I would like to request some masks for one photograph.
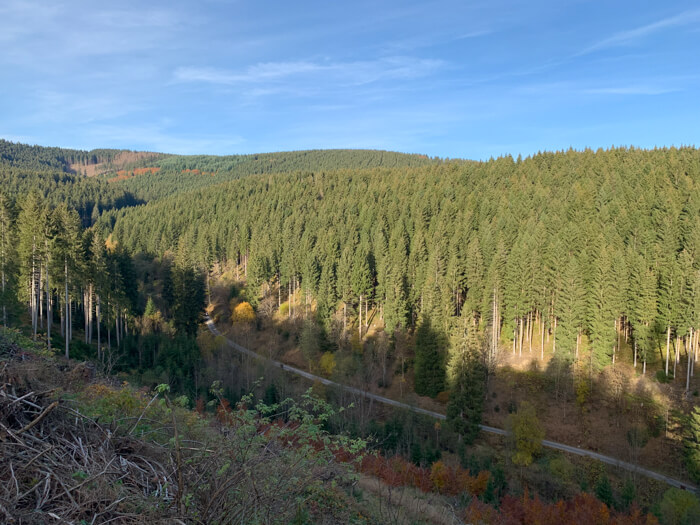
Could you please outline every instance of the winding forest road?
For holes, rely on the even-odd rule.
[[[356,388],[338,383],[285,364],[279,361],[267,358],[251,350],[246,348],[227,338],[218,330],[209,316],[205,315],[207,327],[215,335],[224,337],[228,345],[238,351],[253,358],[267,362],[280,369],[314,381],[330,386],[388,405],[408,410],[442,420],[446,420],[446,415],[404,403]],[[616,467],[640,474],[649,478],[660,481],[677,488],[698,493],[698,488],[687,483],[621,460],[592,451],[544,439],[541,444],[546,447],[577,455],[591,458]],[[507,435],[507,431],[498,428],[485,425],[480,425],[481,430],[492,434]]]

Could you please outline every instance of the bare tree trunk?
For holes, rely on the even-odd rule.
[[[694,374],[694,365],[696,358],[697,354],[697,350],[698,332],[696,329],[694,332],[694,337],[692,341],[691,350],[692,359],[690,361],[690,373],[692,377]]]
[[[365,299],[365,328],[368,328],[368,301],[369,300]]]
[[[6,283],[6,275],[4,269],[4,265],[3,265],[2,278],[3,305],[3,326],[6,330],[7,326],[7,314],[5,301]],[[3,263],[4,263],[5,258],[3,253]]]
[[[100,327],[101,316],[100,305],[100,296],[96,294],[96,306],[97,336],[98,358],[102,357],[102,361],[104,361],[104,357],[102,354],[101,340]]]
[[[676,372],[678,361],[679,361],[680,349],[679,337],[677,335],[674,347],[674,361],[673,374],[674,380],[676,377]]]
[[[84,323],[84,335],[85,343],[88,344],[88,339],[89,331],[88,327],[89,321],[89,317],[88,310],[89,306],[88,295],[87,289],[83,289],[83,301]]]
[[[577,331],[576,346],[575,355],[575,359],[578,360],[579,355],[579,351],[581,336],[581,332],[580,327]]]
[[[691,374],[690,376],[691,364],[692,359],[691,354],[690,347],[687,347],[687,361],[686,382],[685,393],[687,394],[689,390],[690,384],[690,380]],[[692,338],[692,328],[691,330],[691,340]]]
[[[47,341],[48,349],[51,350],[51,334],[52,316],[50,294],[50,284],[48,262],[46,268],[46,295],[47,327]]]
[[[523,317],[519,319],[519,333],[518,338],[519,356],[522,357],[523,340],[524,332],[524,324],[525,318]]]
[[[670,334],[671,330],[670,323],[667,327],[667,339],[666,354],[665,373],[667,377],[668,375],[669,371],[669,367],[670,345]]]
[[[32,311],[33,340],[36,342],[37,336],[37,326],[38,322],[37,315],[38,309],[37,311],[38,304],[37,306],[36,269],[36,263],[35,259],[36,249],[35,243],[33,246],[32,261],[31,293]]]
[[[359,339],[361,342],[362,338],[362,295],[360,295],[359,298],[359,312],[358,327]]]
[[[540,316],[540,320],[541,344],[541,359],[543,362],[544,358],[544,329],[543,324],[544,326],[543,316]]]
[[[43,296],[42,292],[43,286],[43,270],[40,264],[39,269],[39,284],[37,292],[38,293],[39,315],[39,328],[43,330]]]

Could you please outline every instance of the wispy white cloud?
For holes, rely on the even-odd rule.
[[[425,77],[446,64],[441,60],[404,57],[388,57],[370,61],[336,62],[292,61],[259,63],[239,71],[234,71],[214,68],[186,67],[177,68],[174,73],[174,80],[181,82],[197,82],[226,85],[258,85],[273,84],[278,81],[289,81],[295,79],[309,79],[317,76],[322,77],[328,88],[331,84],[342,85],[361,85],[389,79],[407,79]]]
[[[0,52],[0,63],[7,63],[35,69],[50,68],[56,69],[56,63],[73,68],[82,66],[77,61],[85,58],[109,55],[114,56],[159,49],[175,34],[197,23],[197,16],[184,12],[176,7],[166,8],[151,7],[132,3],[119,8],[108,8],[98,4],[90,9],[44,1],[5,0],[0,8],[0,44],[3,48]]]
[[[664,87],[655,85],[635,84],[637,85],[621,86],[615,86],[583,89],[580,93],[595,95],[660,95],[682,91],[682,89],[677,87]]]
[[[452,35],[441,33],[421,35],[394,41],[384,44],[383,50],[389,53],[404,53],[420,49],[438,46],[466,40],[474,39],[492,34],[492,30],[487,28],[453,34]]]
[[[631,44],[655,33],[672,28],[695,24],[700,21],[700,9],[696,9],[683,12],[674,16],[668,17],[649,24],[645,25],[629,30],[619,32],[607,38],[601,40],[595,43],[578,53],[579,56],[605,49]]]
[[[535,96],[558,97],[595,95],[606,96],[656,96],[683,91],[689,79],[679,78],[657,80],[640,80],[632,83],[602,84],[593,84],[589,82],[561,81],[557,82],[526,84],[515,89],[518,93],[528,96]]]

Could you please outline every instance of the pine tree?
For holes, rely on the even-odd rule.
[[[3,327],[7,329],[8,321],[8,314],[12,309],[14,302],[14,297],[17,293],[16,286],[17,259],[16,248],[16,236],[13,204],[7,195],[0,193],[0,277],[1,281],[0,296],[0,301],[2,305],[2,317]]]
[[[65,341],[65,357],[70,358],[70,344],[72,328],[71,319],[70,290],[73,285],[73,280],[77,280],[79,273],[79,267],[81,244],[80,239],[81,229],[79,216],[75,210],[71,210],[66,206],[61,206],[54,210],[56,226],[56,237],[54,243],[54,267],[53,271],[56,276],[55,281],[63,282],[63,325],[62,329]]]
[[[18,292],[21,299],[29,303],[32,325],[33,338],[36,340],[39,321],[38,317],[41,298],[40,281],[42,267],[46,214],[46,207],[38,192],[32,192],[27,195],[22,203],[18,221],[18,251],[20,270],[20,284]]]
[[[450,356],[447,371],[450,388],[450,396],[447,408],[447,419],[456,433],[463,437],[466,443],[471,444],[479,433],[486,389],[487,370],[479,354],[480,344],[476,329],[471,323],[472,312],[466,310],[452,338]]]
[[[423,317],[417,328],[416,338],[414,372],[415,390],[418,394],[433,397],[444,390],[445,382],[444,353],[444,337],[434,331],[429,318]]]

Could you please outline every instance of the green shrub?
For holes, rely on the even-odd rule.
[[[567,482],[572,480],[574,475],[575,467],[568,459],[563,456],[557,456],[549,461],[548,468],[551,474],[560,479]]]

